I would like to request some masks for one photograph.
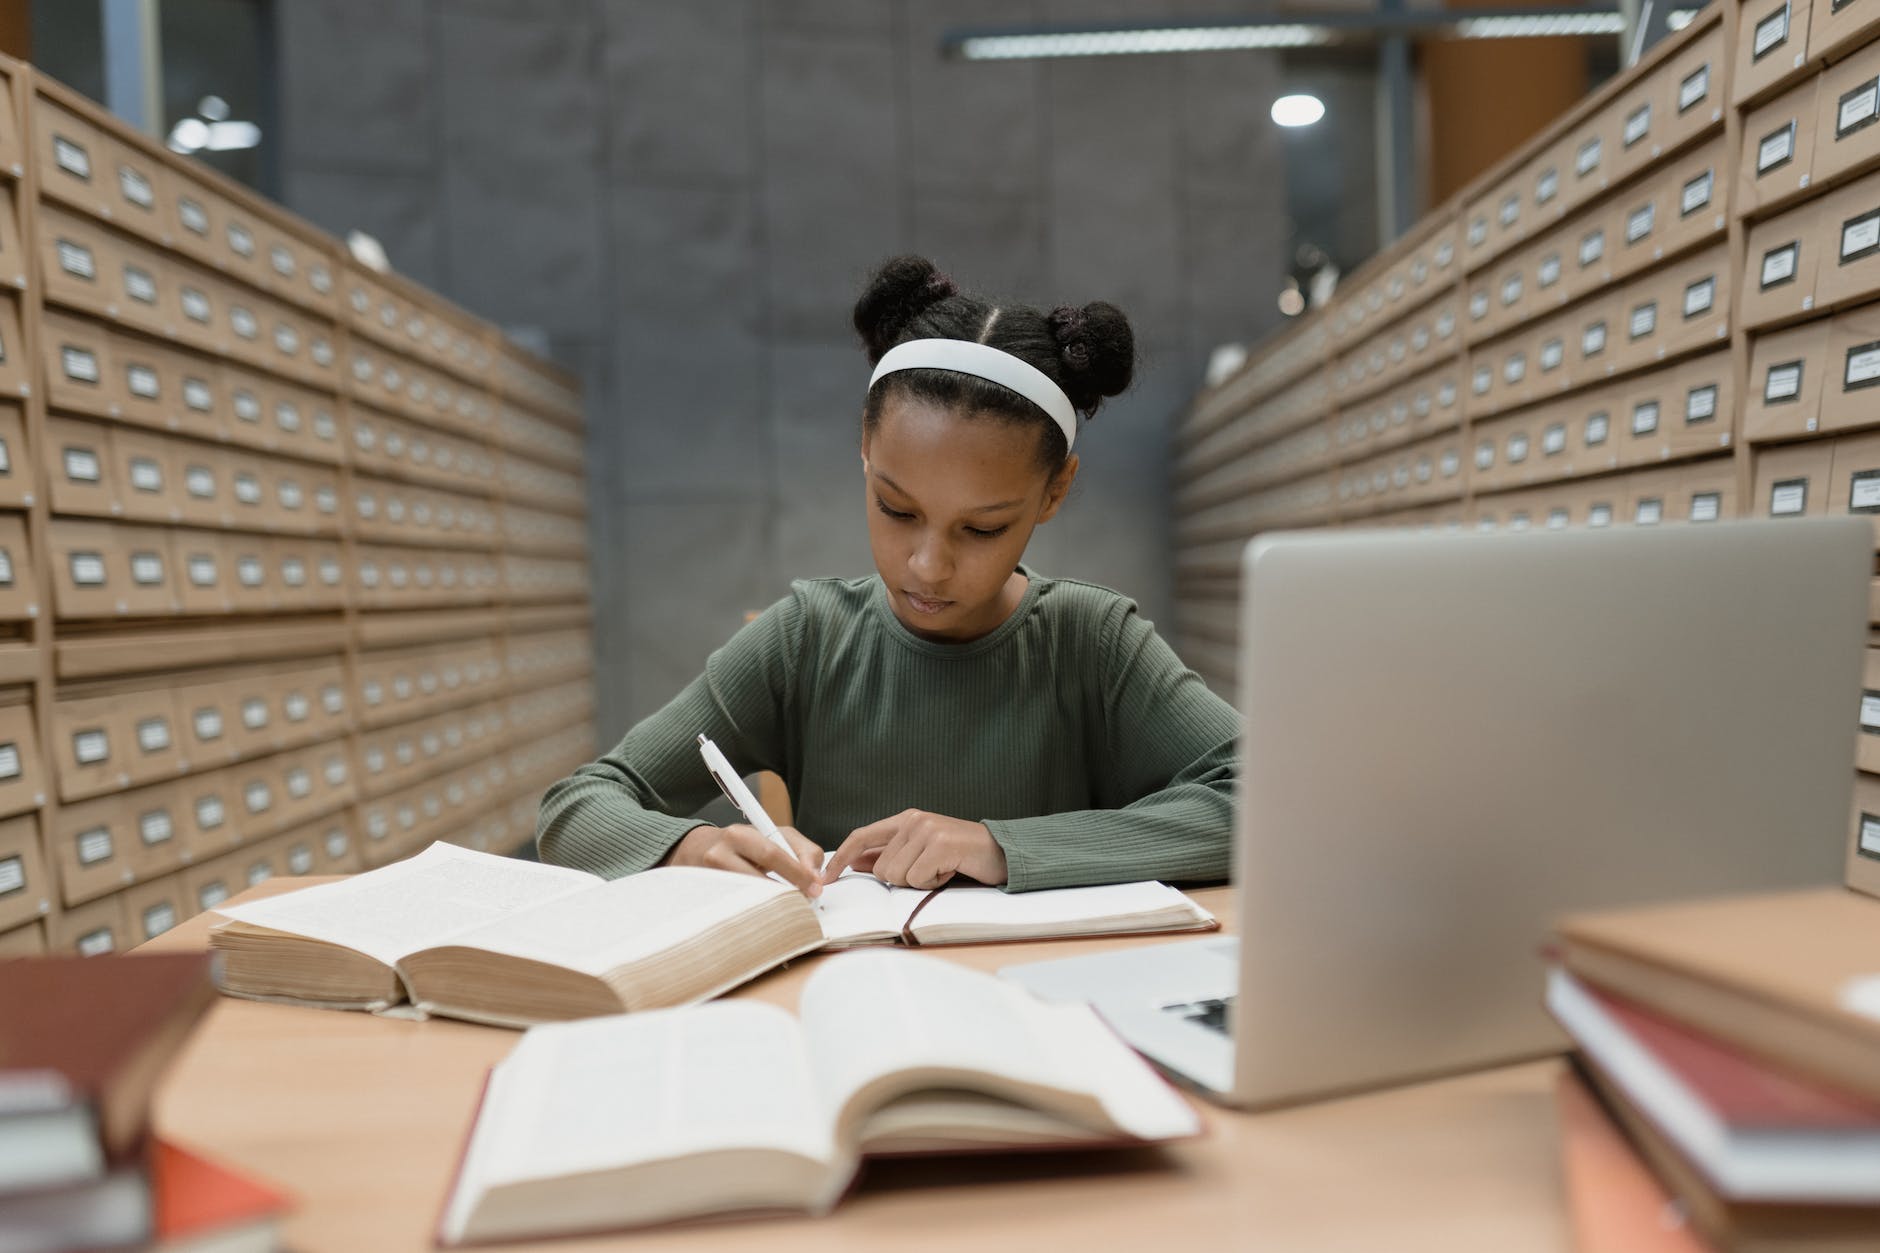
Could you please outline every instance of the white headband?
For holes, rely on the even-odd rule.
[[[926,368],[942,369],[979,377],[1003,386],[1034,403],[1055,421],[1066,437],[1067,449],[1074,443],[1077,427],[1076,412],[1064,391],[1038,368],[1005,351],[973,341],[937,338],[910,341],[893,347],[881,359],[869,381],[870,388],[884,376],[902,370]]]

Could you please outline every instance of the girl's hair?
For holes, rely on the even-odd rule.
[[[926,258],[905,255],[886,262],[875,273],[854,307],[853,320],[873,366],[896,344],[916,339],[943,338],[981,342],[1023,359],[1059,385],[1082,417],[1089,419],[1104,398],[1118,394],[1130,385],[1134,369],[1134,339],[1126,318],[1114,305],[1099,301],[1081,307],[1061,306],[1047,313],[1019,304],[997,304],[961,291]],[[1033,425],[1039,430],[1039,464],[1054,472],[1067,458],[1070,449],[1060,426],[1034,403],[989,380],[942,369],[912,369],[888,374],[871,388],[864,407],[864,431],[874,429],[887,396],[902,395],[946,407],[965,416],[984,415]]]

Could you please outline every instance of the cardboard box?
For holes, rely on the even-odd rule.
[[[116,529],[117,542],[121,550],[125,572],[122,600],[125,613],[136,616],[167,616],[180,612],[181,600],[171,540],[171,532],[162,528],[143,526],[121,526]]]
[[[1829,323],[1820,407],[1820,429],[1832,431],[1859,429],[1880,423],[1880,408],[1874,404],[1880,385],[1880,303],[1840,311]]]
[[[23,433],[22,413],[18,405],[0,401],[0,506],[24,508],[32,503],[35,477],[33,460],[28,456]]]
[[[1615,151],[1620,143],[1618,114],[1611,106],[1599,111],[1568,133],[1565,139],[1567,167],[1562,173],[1571,207],[1593,199],[1611,185]]]
[[[1746,214],[1787,203],[1812,186],[1817,120],[1819,78],[1812,75],[1745,115],[1738,166],[1738,212]]]
[[[1876,7],[1865,0],[1842,0],[1838,3],[1820,3],[1812,14],[1809,43],[1811,56],[1819,61],[1836,62],[1880,33],[1880,13],[1875,12]]]
[[[32,709],[27,703],[0,707],[0,814],[24,813],[35,809],[44,803],[45,778]]]
[[[11,396],[23,396],[31,389],[32,363],[24,351],[19,296],[9,293],[0,293],[0,393]],[[7,345],[14,346],[10,352]]]
[[[44,96],[35,95],[30,108],[34,129],[35,153],[42,194],[79,208],[95,216],[106,216],[112,200],[108,182],[110,142],[100,129]]]
[[[1726,247],[1717,246],[1676,265],[1667,272],[1668,285],[1660,290],[1666,317],[1658,352],[1659,357],[1711,346],[1724,347],[1728,342],[1731,281],[1734,277]]]
[[[1808,34],[1813,0],[1744,0],[1740,12],[1732,100],[1738,107],[1761,96],[1796,75],[1808,64]]]
[[[272,557],[273,542],[266,537],[247,533],[233,533],[224,537],[224,551],[228,558],[232,577],[230,583],[231,607],[237,613],[267,613],[278,608]]]
[[[232,351],[231,329],[225,304],[225,290],[220,281],[199,270],[178,262],[175,269],[178,317],[176,321],[176,332],[179,340],[192,350],[215,356],[229,355]],[[189,198],[179,196],[179,204],[189,204]],[[179,234],[179,241],[189,237]]]
[[[1816,130],[1813,159],[1813,179],[1819,185],[1872,167],[1880,158],[1880,50],[1870,46],[1854,51],[1847,59],[1829,66],[1820,77],[1817,89]],[[1833,7],[1824,1],[1823,13]]]
[[[190,354],[178,354],[175,360],[182,404],[175,411],[180,418],[179,430],[200,439],[218,441],[229,439],[230,418],[220,367],[217,362]]]
[[[118,796],[107,796],[62,806],[52,820],[51,858],[58,869],[62,901],[70,907],[117,891],[136,878],[132,863],[136,850],[136,838],[128,811]]]
[[[245,888],[237,855],[224,854],[203,862],[184,871],[180,876],[183,886],[183,905],[186,912],[192,914],[213,909],[227,901]]]
[[[1865,774],[1857,774],[1854,788],[1846,873],[1846,881],[1849,887],[1880,897],[1880,780]]]
[[[1828,353],[1830,322],[1823,320],[1752,337],[1749,386],[1743,402],[1743,426],[1745,438],[1753,442],[1811,434],[1821,429],[1820,405],[1826,378],[1830,372]]]
[[[233,606],[232,579],[229,556],[223,537],[218,533],[199,530],[177,530],[173,535],[173,553],[178,572],[178,594],[181,613],[189,615],[218,615],[230,612]]]
[[[1662,120],[1658,141],[1665,151],[1671,151],[1723,118],[1723,89],[1727,55],[1722,24],[1717,24],[1652,72],[1658,109]]]
[[[48,299],[99,317],[115,317],[115,286],[109,277],[117,270],[116,241],[96,220],[48,205],[41,209],[38,221],[38,249]]]
[[[180,521],[198,526],[220,527],[233,522],[233,499],[223,450],[211,446],[190,442],[173,445],[175,471],[180,487],[176,500]]]
[[[167,260],[154,248],[125,242],[121,244],[108,259],[104,279],[112,305],[110,311],[117,321],[149,335],[167,337],[174,335],[176,315],[181,306],[174,272]]]
[[[132,836],[131,867],[138,880],[157,878],[186,863],[189,859],[185,840],[184,793],[180,785],[158,785],[123,794],[118,798],[128,816],[128,828]]]
[[[174,522],[183,518],[184,480],[175,459],[183,447],[163,436],[119,426],[110,432],[111,480],[116,489],[115,512],[129,520],[153,522]]]
[[[1876,546],[1880,548],[1880,434],[1841,436],[1834,441],[1831,485],[1828,502],[1828,512],[1867,515],[1876,527]]]
[[[1677,507],[1671,521],[1700,524],[1729,520],[1738,516],[1734,459],[1726,457],[1713,457],[1677,467],[1673,480]]]
[[[1815,310],[1816,274],[1824,248],[1824,235],[1818,224],[1820,204],[1811,200],[1756,224],[1749,229],[1741,306],[1745,327],[1753,329],[1789,321]]]
[[[206,863],[241,842],[241,835],[237,825],[240,801],[234,796],[232,768],[189,777],[175,785],[185,830],[185,852],[194,863]]]
[[[1828,512],[1832,478],[1833,441],[1811,440],[1793,444],[1757,447],[1754,461],[1754,494],[1749,516],[1778,518],[1822,515]]]
[[[101,956],[124,951],[130,947],[130,935],[123,909],[123,899],[117,895],[108,895],[51,915],[47,921],[49,952],[84,956]]]
[[[123,512],[114,477],[108,428],[98,423],[51,415],[47,420],[50,461],[50,496],[52,509],[57,513],[106,517]]]
[[[41,316],[40,349],[45,359],[49,401],[54,408],[111,417],[122,401],[109,349],[109,334],[102,325],[47,311]],[[11,342],[21,342],[16,333]]]
[[[0,822],[0,929],[13,929],[48,913],[53,905],[54,889],[41,853],[37,819],[30,814]]]
[[[133,946],[144,943],[166,932],[195,912],[186,902],[182,876],[173,874],[126,889],[123,895],[128,941]]]
[[[1820,202],[1815,229],[1826,245],[1817,266],[1815,290],[1816,305],[1824,309],[1845,307],[1880,295],[1880,172],[1875,172],[1825,195]]]
[[[160,431],[176,430],[181,428],[183,358],[178,354],[127,336],[115,335],[111,339],[112,369],[118,380],[119,419],[124,422]]]
[[[239,691],[236,683],[212,675],[177,686],[174,696],[184,756],[197,768],[233,761],[241,755],[235,737],[240,718]]]

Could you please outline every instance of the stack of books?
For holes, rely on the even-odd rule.
[[[1775,1251],[1818,1253],[1880,1249],[1880,900],[1838,887],[1635,908],[1569,918],[1557,930],[1557,961],[1548,974],[1547,1007],[1576,1044],[1576,1073],[1562,1083],[1560,1110],[1568,1190],[1582,1249]]]
[[[149,1111],[157,1083],[215,997],[207,955],[21,958],[0,962],[0,1187],[0,1249],[13,1253],[155,1245],[167,1253],[213,1248],[221,1253],[271,1249],[284,1200],[278,1193],[152,1134]]]

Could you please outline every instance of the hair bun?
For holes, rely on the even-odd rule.
[[[853,324],[863,340],[872,365],[898,342],[910,324],[931,306],[958,293],[955,284],[937,269],[930,260],[917,256],[900,256],[885,262],[874,274],[854,307]]]
[[[1120,308],[1098,300],[1082,307],[1060,306],[1049,313],[1047,321],[1057,345],[1065,392],[1076,409],[1087,413],[1095,408],[1103,397],[1118,395],[1128,387],[1133,377],[1135,357],[1134,334]]]

